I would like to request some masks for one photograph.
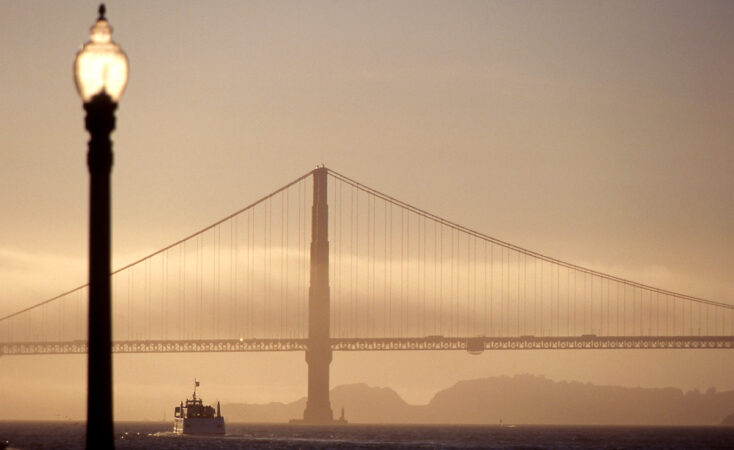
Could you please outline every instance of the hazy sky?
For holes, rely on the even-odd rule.
[[[118,111],[113,178],[113,267],[119,267],[229,214],[322,163],[365,184],[491,236],[574,263],[674,291],[734,304],[734,2],[728,1],[489,2],[369,1],[277,2],[131,1],[106,2],[114,38],[129,55],[130,81]],[[72,82],[71,62],[96,18],[97,1],[0,1],[0,315],[9,313],[86,282],[88,183],[84,113]],[[410,402],[427,402],[435,391],[463,378],[529,372],[556,378],[631,385],[734,389],[732,352],[583,352],[452,354],[336,353],[332,367],[332,385],[358,381],[393,387]],[[224,401],[290,400],[305,395],[306,367],[303,354],[115,356],[118,417],[134,417],[134,400],[145,398],[145,414],[158,419],[189,391],[189,380],[198,376],[209,395]],[[43,417],[84,415],[84,358],[80,356],[0,357],[0,394],[16,411],[0,418],[31,417],[38,406],[52,404]]]

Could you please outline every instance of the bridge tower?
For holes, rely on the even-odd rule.
[[[306,352],[306,360],[308,367],[308,396],[303,418],[303,423],[314,424],[327,424],[333,422],[333,414],[330,403],[329,392],[329,367],[332,360],[332,352],[330,342],[330,301],[329,278],[328,206],[327,201],[327,169],[321,165],[313,173],[312,239],[310,251],[310,277],[308,319],[308,346]]]

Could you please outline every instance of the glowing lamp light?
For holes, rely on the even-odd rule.
[[[117,103],[121,97],[127,84],[128,72],[128,59],[123,50],[111,39],[112,29],[105,17],[105,8],[103,4],[99,8],[99,17],[96,23],[90,28],[91,34],[90,41],[84,44],[76,55],[73,68],[76,87],[80,96],[85,103],[90,101],[94,96],[103,92],[110,96],[113,102]]]

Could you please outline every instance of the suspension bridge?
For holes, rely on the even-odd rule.
[[[379,192],[333,170],[321,166],[229,216],[112,273],[113,352],[122,353],[280,351],[305,351],[309,370],[309,398],[304,418],[311,422],[329,422],[332,417],[328,396],[329,367],[332,351],[461,350],[476,354],[486,350],[572,349],[734,349],[734,305],[665,290],[562,261],[472,230]],[[87,285],[82,285],[0,319],[0,355],[74,354],[87,352]]]

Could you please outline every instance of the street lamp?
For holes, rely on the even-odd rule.
[[[125,53],[111,39],[112,29],[105,17],[105,8],[103,3],[99,8],[99,17],[91,29],[91,38],[77,54],[74,63],[74,80],[86,112],[85,125],[91,137],[88,144],[87,162],[90,175],[89,267],[88,352],[87,448],[114,448],[113,430],[112,383],[110,265],[111,256],[110,233],[110,177],[113,161],[112,144],[109,137],[115,126],[114,112],[127,83],[128,63]]]

